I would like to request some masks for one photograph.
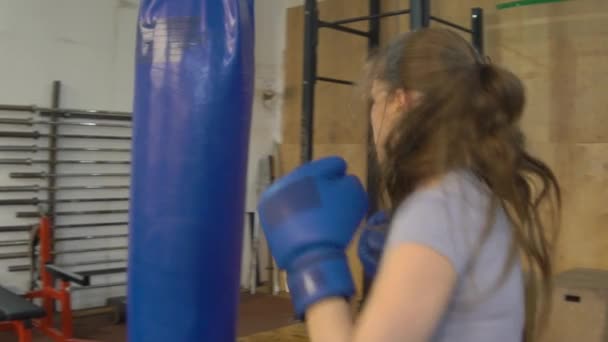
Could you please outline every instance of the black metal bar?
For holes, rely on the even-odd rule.
[[[78,284],[82,286],[89,286],[90,282],[89,276],[81,274],[77,272],[73,272],[65,270],[60,267],[53,264],[46,264],[45,267],[48,272],[53,276],[53,278],[71,282]]]
[[[71,152],[130,152],[131,150],[127,148],[109,148],[87,147],[57,147],[59,148],[42,147],[34,145],[5,145],[0,147],[0,151],[9,152],[33,152],[54,150],[58,151]]]
[[[39,203],[37,199],[4,199],[0,200],[0,205],[6,206],[11,205],[38,205]]]
[[[318,10],[316,0],[306,0],[305,5],[304,51],[303,66],[303,88],[302,103],[301,162],[304,163],[313,159],[313,142],[315,91],[315,84],[317,77],[317,57],[318,35]]]
[[[472,33],[474,32],[470,29],[456,24],[451,22],[444,19],[439,18],[434,16],[429,17],[434,21],[464,32],[468,33]]]
[[[5,111],[16,111],[31,112],[35,112],[36,108],[35,106],[27,105],[0,105],[0,110]]]
[[[73,267],[106,264],[123,262],[127,262],[127,259],[108,259],[106,260],[97,260],[80,262],[70,263],[63,263],[57,266],[64,267]],[[32,267],[29,265],[14,265],[7,268],[8,272],[14,272],[29,271]]]
[[[16,225],[4,226],[0,226],[0,232],[17,232],[30,231],[37,225],[33,224],[29,224],[31,225]]]
[[[428,0],[410,0],[410,28],[412,31],[421,29],[430,25],[430,5]]]
[[[431,12],[430,9],[430,0],[421,0],[422,6],[422,21],[423,27],[429,27],[430,25]]]
[[[56,225],[55,228],[58,229],[80,228],[95,227],[119,226],[128,225],[128,222],[114,221],[116,222],[109,222],[91,223],[69,224]],[[0,231],[2,231],[2,227],[0,227]]]
[[[91,248],[81,249],[73,249],[67,250],[55,251],[52,253],[56,255],[71,254],[83,253],[100,252],[111,251],[120,250],[124,250],[128,249],[128,246],[114,246],[110,247]]]
[[[43,137],[48,137],[70,139],[89,139],[122,140],[131,140],[131,136],[119,136],[97,135],[75,134],[52,134],[41,133],[37,131],[28,132],[24,131],[0,131],[0,138],[4,137],[15,138],[22,138],[37,139]],[[49,151],[56,151],[56,146],[50,146]]]
[[[372,50],[378,47],[380,43],[380,25],[381,5],[379,0],[370,0],[369,3],[370,18],[369,23],[369,39],[368,46],[370,50]],[[409,10],[406,11],[409,12]]]
[[[53,214],[56,216],[70,216],[91,215],[95,215],[118,214],[122,214],[130,212],[124,208],[119,210],[104,210],[82,211],[57,211]],[[27,212],[17,212],[16,217],[19,218],[35,218],[40,217],[40,212],[36,211],[31,211]]]
[[[126,234],[108,234],[106,235],[93,235],[70,237],[56,238],[55,242],[77,241],[90,240],[103,239],[124,238],[129,236]],[[0,247],[19,246],[28,245],[32,242],[28,239],[24,239],[20,240],[10,240],[0,241]]]
[[[51,252],[55,255],[85,253],[100,252],[120,250],[125,250],[129,248],[126,246],[116,246],[114,247],[91,248],[85,249],[79,249],[56,251]],[[0,253],[0,260],[10,259],[25,258],[29,257],[30,253],[28,252],[12,252],[8,253]]]
[[[364,16],[349,18],[330,22],[328,23],[340,25],[352,23],[361,21],[365,21],[373,19],[378,19],[388,17],[401,15],[410,13],[410,9],[391,11],[383,13],[372,14],[368,16]]]
[[[131,113],[129,112],[99,110],[68,109],[62,108],[47,108],[30,105],[12,105],[0,104],[0,110],[5,111],[17,111],[30,112],[34,113],[37,112],[43,115],[57,114],[70,116],[77,115],[97,115],[104,119],[112,118],[114,120],[131,120]],[[115,116],[119,119],[114,119]]]
[[[338,79],[325,77],[317,77],[316,80],[330,83],[342,84],[347,85],[354,85],[355,83],[351,81]]]
[[[119,273],[123,273],[127,271],[127,267],[114,267],[116,268],[111,268],[95,270],[80,271],[76,272],[81,275],[89,277],[93,276],[106,275]]]
[[[132,118],[131,113],[125,112],[119,112],[99,110],[91,110],[69,109],[56,109],[38,108],[37,110],[42,116],[57,115],[66,118],[89,118],[105,120],[130,121]]]
[[[106,185],[84,186],[64,186],[51,188],[47,187],[43,187],[36,185],[31,186],[0,186],[0,192],[36,192],[44,190],[52,192],[66,190],[90,190],[113,189],[129,189],[129,185]]]
[[[80,203],[101,202],[114,202],[127,201],[130,199],[127,197],[103,197],[101,198],[87,198],[65,199],[57,199],[56,198],[55,203]],[[48,203],[48,200],[41,200],[38,202],[44,203]]]
[[[119,164],[117,165],[126,164],[130,164],[130,161],[126,160],[117,161],[107,160],[49,160],[40,159],[20,158],[0,158],[0,165],[21,165],[44,164],[54,165],[59,164]],[[51,175],[54,170],[51,170]]]
[[[85,286],[77,286],[71,287],[71,291],[76,291],[92,289],[104,288],[111,287],[125,286],[128,285],[124,282],[115,282],[113,283],[100,284]]]
[[[0,118],[0,124],[19,125],[24,126],[43,125],[72,126],[97,127],[129,128],[132,126],[128,124],[100,123],[94,122],[79,122],[61,121],[39,120],[28,119],[8,118]]]
[[[108,222],[92,223],[70,224],[56,225],[54,229],[84,228],[93,227],[121,226],[128,225],[128,222],[122,222]],[[37,226],[37,224],[30,224],[28,225],[20,225],[0,226],[0,232],[16,232],[31,231],[33,227]]]
[[[329,22],[322,21],[318,21],[319,28],[328,28],[343,32],[344,32],[361,36],[365,37],[369,37],[369,33],[364,31],[355,29]]]
[[[44,172],[13,172],[9,173],[9,178],[20,179],[42,179],[50,177],[60,178],[65,177],[130,177],[130,173],[65,173],[51,174]]]
[[[130,199],[126,197],[112,197],[108,198],[87,198],[65,199],[55,199],[54,202],[57,203],[76,203],[99,202],[112,202],[127,201]],[[17,205],[36,205],[49,203],[51,201],[48,199],[44,199],[33,198],[29,199],[0,199],[0,206]]]
[[[480,56],[484,57],[484,48],[483,15],[483,8],[473,8],[471,15],[472,39],[473,45],[477,50]]]
[[[379,178],[376,158],[374,136],[370,118],[368,115],[368,126],[367,147],[368,151],[367,156],[367,190],[370,200],[368,211],[369,215],[376,212],[378,208],[378,188]],[[380,33],[381,27],[379,18],[370,19],[370,38],[368,46],[370,51],[376,49],[380,44]],[[370,16],[375,17],[381,12],[381,5],[379,0],[370,0]]]
[[[47,208],[47,211],[49,215],[49,223],[51,230],[51,248],[55,248],[54,239],[55,214],[56,208],[55,202],[56,196],[55,191],[51,191],[56,187],[56,180],[53,178],[47,178],[47,197],[49,200]],[[58,127],[54,125],[49,126],[48,143],[49,148],[48,153],[48,169],[49,173],[55,173],[56,171],[57,152],[56,148],[58,147]],[[52,108],[56,109],[60,107],[61,89],[62,83],[56,79],[53,83],[52,97],[51,104]],[[51,115],[49,119],[53,123],[58,121],[57,115]]]

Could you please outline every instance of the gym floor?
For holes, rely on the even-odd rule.
[[[307,341],[305,327],[293,320],[293,310],[289,299],[283,296],[272,296],[265,294],[251,295],[244,292],[241,296],[238,330],[239,342],[264,342],[285,341],[294,342]],[[126,341],[126,325],[112,325],[109,317],[99,316],[74,319],[75,337],[102,342],[121,342]],[[5,342],[18,341],[13,334],[0,333],[0,341]],[[43,336],[38,335],[34,338],[34,342],[51,341]]]

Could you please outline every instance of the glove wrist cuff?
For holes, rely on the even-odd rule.
[[[295,309],[298,318],[302,319],[308,307],[317,302],[323,299],[331,297],[343,297],[348,299],[354,295],[355,291],[355,287],[345,253],[340,253],[329,258],[323,259],[299,268],[288,274],[288,286]]]

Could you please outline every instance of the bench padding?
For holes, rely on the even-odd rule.
[[[45,313],[43,309],[11,291],[8,290],[0,286],[0,321],[24,320],[44,317]]]

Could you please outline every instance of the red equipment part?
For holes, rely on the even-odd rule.
[[[70,287],[70,282],[64,279],[58,279],[58,287],[55,286],[55,281],[50,273],[46,268],[46,265],[52,263],[52,238],[50,222],[48,217],[44,216],[40,219],[39,233],[40,249],[40,265],[39,265],[42,288],[25,294],[24,297],[31,300],[38,299],[42,299],[42,306],[46,314],[43,318],[37,319],[32,319],[32,325],[55,342],[94,342],[96,341],[79,340],[73,338],[73,319],[71,306]],[[0,331],[5,330],[12,330],[16,332],[19,342],[32,342],[32,333],[28,326],[26,321],[9,321],[0,323]],[[59,329],[54,327],[54,300],[59,303],[61,310],[61,320]]]

